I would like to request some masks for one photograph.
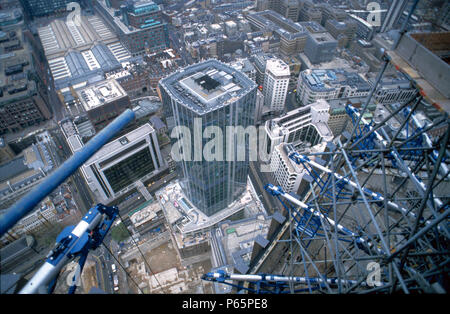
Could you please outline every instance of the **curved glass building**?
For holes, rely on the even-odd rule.
[[[249,165],[249,138],[245,133],[231,128],[239,127],[244,129],[254,124],[254,117],[257,85],[244,74],[227,65],[212,59],[181,69],[160,81],[159,86],[168,125],[172,129],[176,126],[181,127],[188,132],[190,136],[180,135],[174,138],[176,132],[172,132],[172,140],[179,143],[184,138],[182,149],[183,157],[177,164],[181,179],[181,185],[187,197],[196,207],[209,216],[225,208],[240,197],[246,188]],[[204,157],[203,151],[211,152],[215,156],[213,160]],[[208,133],[208,127],[216,127],[222,132]],[[239,136],[243,136],[245,141],[239,142]],[[212,139],[216,145],[211,148]],[[245,158],[241,157],[245,152]]]

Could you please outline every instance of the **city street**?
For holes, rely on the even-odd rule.
[[[95,204],[94,200],[79,171],[77,171],[70,177],[70,181],[75,185],[72,190],[74,192],[74,196],[80,209],[84,214],[87,210],[91,208],[93,204]],[[70,157],[72,153],[65,140],[59,128],[51,130],[51,133],[56,144],[58,148],[57,153],[61,161],[64,161]],[[81,200],[81,203],[78,201]]]
[[[296,97],[296,93],[295,93],[292,91],[288,91],[287,95],[286,96],[285,108],[284,112],[289,112],[301,106],[297,103]]]

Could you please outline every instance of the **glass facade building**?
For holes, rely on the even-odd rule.
[[[53,14],[57,12],[62,12],[66,10],[67,4],[75,0],[20,0],[27,14],[32,17],[49,15]],[[80,2],[79,0],[74,2]]]
[[[104,170],[105,175],[112,188],[114,192],[118,192],[148,174],[155,170],[155,166],[153,162],[149,147],[146,147],[133,155],[121,161],[108,169]]]
[[[195,206],[207,215],[210,216],[223,209],[239,198],[246,188],[249,165],[249,145],[248,136],[244,134],[245,142],[239,142],[238,138],[244,132],[231,132],[231,127],[241,127],[245,129],[254,124],[254,116],[257,85],[242,73],[216,60],[210,60],[189,66],[161,80],[159,84],[162,99],[169,127],[180,126],[190,131],[190,141],[184,141],[181,151],[185,155],[177,164],[184,193]],[[220,146],[210,150],[217,158],[206,160],[202,150],[209,151],[207,143],[213,140]],[[219,127],[221,135],[203,133],[211,126]],[[173,129],[172,134],[173,145],[184,137],[179,132],[177,138]],[[244,152],[244,158],[237,155]]]
[[[89,187],[99,202],[108,202],[117,197],[122,195],[132,188],[134,188],[139,181],[143,182],[157,175],[166,168],[159,146],[157,136],[155,131],[151,125],[147,123],[117,139],[106,144],[92,157],[83,165],[81,171]]]

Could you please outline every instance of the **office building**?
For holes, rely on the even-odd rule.
[[[354,14],[349,14],[349,18],[355,22],[356,22],[356,34],[358,38],[368,41],[371,41],[373,37],[375,34],[375,27],[371,24],[362,18]]]
[[[326,70],[314,69],[309,69],[301,72],[298,79],[297,92],[297,99],[304,105],[311,104],[319,99],[323,99],[327,100],[367,96],[370,90],[370,86],[359,74],[342,69],[330,69]]]
[[[326,33],[327,31],[321,24],[315,21],[305,21],[301,22],[298,22],[298,24],[302,26],[311,34],[322,33]]]
[[[183,190],[189,200],[196,207],[209,217],[225,208],[240,197],[246,188],[247,183],[249,147],[247,142],[238,148],[234,136],[227,136],[227,127],[241,127],[246,128],[254,123],[256,93],[257,85],[245,75],[231,67],[212,59],[189,66],[172,74],[160,81],[160,90],[163,104],[166,109],[166,117],[170,129],[176,126],[187,128],[192,136],[190,143],[183,142],[182,158],[178,163]],[[205,160],[202,147],[210,140],[202,138],[203,130],[208,126],[217,126],[222,132],[224,140],[218,140],[218,144],[222,148],[222,155],[211,161]],[[237,159],[238,149],[245,158]],[[178,134],[177,141],[181,141],[182,134]],[[201,156],[196,155],[196,150]],[[200,141],[201,147],[198,147]]]
[[[238,59],[230,63],[230,66],[248,76],[252,81],[256,82],[256,70],[252,63],[248,60],[250,59],[244,58],[246,59]]]
[[[265,129],[266,135],[263,148],[267,154],[271,154],[279,143],[288,143],[297,146],[306,143],[310,146],[314,146],[323,141],[332,141],[333,135],[328,126],[329,113],[330,105],[324,100],[321,99],[307,106],[295,109],[286,113],[281,116],[265,122]]]
[[[309,33],[304,52],[309,59],[312,64],[332,61],[337,52],[336,51],[338,43],[329,33]]]
[[[21,0],[21,2],[26,14],[31,17],[49,16],[56,14],[65,13],[67,6],[71,2],[75,2],[72,0]]]
[[[24,24],[24,19],[22,11],[20,8],[9,8],[11,9],[0,10],[0,26],[3,31],[15,28]]]
[[[301,11],[300,9],[299,16],[299,21],[314,21],[320,24],[322,20],[322,12],[319,8],[319,7],[315,5],[310,1],[303,1]]]
[[[411,101],[416,95],[418,91],[415,87],[413,87],[406,75],[398,71],[395,71],[391,73],[385,73],[380,81],[374,94],[374,98],[380,103],[385,105],[389,104],[398,103],[403,103]],[[373,85],[376,79],[375,75],[371,75],[368,79],[369,84]]]
[[[299,21],[299,17],[301,6],[301,4],[299,0],[282,0],[281,2],[280,0],[280,5],[278,6],[278,10],[277,12],[279,13],[286,18],[287,18],[295,22]]]
[[[2,137],[0,137],[0,164],[2,164],[12,159],[15,155],[14,151],[12,149],[8,143],[6,143],[4,138]]]
[[[42,141],[38,141],[27,148],[18,156],[0,165],[0,209],[7,209],[26,193],[42,181],[54,168],[55,162],[52,158],[50,153],[51,145],[47,147],[47,142]],[[48,138],[48,134],[41,134],[43,138]]]
[[[274,112],[279,112],[283,111],[284,107],[289,84],[290,76],[290,71],[288,65],[283,61],[279,59],[271,59],[267,61],[264,82],[263,89],[265,106],[269,108]]]
[[[265,31],[269,31],[280,37],[280,52],[286,55],[291,55],[304,50],[308,33],[306,29],[299,24],[294,22],[271,10],[268,10],[250,14],[246,17],[252,26],[258,30]]]
[[[94,9],[105,20],[118,36],[121,42],[133,56],[142,55],[145,53],[151,53],[164,50],[170,46],[168,34],[168,24],[163,21],[162,16],[161,7],[150,0],[135,0],[130,2],[128,6],[123,3],[118,10],[112,7],[108,1],[100,0],[95,3]]]
[[[35,239],[31,236],[24,236],[4,246],[0,250],[0,267],[2,271],[2,275],[8,274],[13,272],[14,270],[23,260],[35,257],[36,253],[33,247],[36,243]]]
[[[274,58],[275,58],[273,55],[267,54],[261,52],[253,56],[252,57],[252,61],[256,71],[256,82],[259,86],[263,86],[264,82],[266,67],[267,60]]]
[[[353,124],[350,117],[346,111],[346,105],[349,104],[355,108],[361,108],[366,101],[367,97],[358,97],[360,98],[340,99],[336,99],[328,101],[330,107],[329,114],[328,125],[334,136],[336,137],[340,135],[345,131],[351,133],[353,130]],[[371,121],[373,119],[375,110],[377,106],[373,98],[372,101],[368,104],[364,117],[367,121]]]
[[[81,171],[85,179],[87,184],[95,196],[96,200],[100,202],[108,202],[135,188],[139,185],[166,168],[166,166],[161,154],[155,130],[148,123],[106,144],[92,157],[82,166]],[[74,134],[66,138],[72,151],[75,152],[82,148],[83,145],[78,134]]]
[[[270,160],[270,167],[277,183],[286,193],[293,193],[301,196],[303,190],[308,188],[309,178],[308,180],[309,175],[306,169],[301,165],[299,165],[289,158],[289,154],[298,150],[294,148],[292,144],[281,143],[275,147]]]
[[[319,5],[319,7],[322,13],[321,25],[326,26],[328,20],[335,20],[339,22],[341,22],[347,19],[347,14],[344,10],[331,5],[327,3],[323,3]]]
[[[48,98],[46,94],[46,90],[39,78],[37,71],[37,65],[34,61],[31,46],[24,40],[22,31],[19,29],[8,31],[7,33],[0,31],[0,53],[1,57],[0,70],[0,133],[15,132],[40,123],[51,118],[52,115],[48,105]]]
[[[328,31],[339,43],[339,47],[347,47],[354,38],[356,34],[356,30],[357,26],[356,21],[349,19],[343,21],[339,21],[334,19],[328,19],[326,22],[325,27]]]
[[[248,271],[249,267],[251,254],[256,241],[264,241],[268,234],[272,216],[267,216],[262,213],[260,213],[255,216],[234,221],[227,220],[220,223],[211,233],[211,237],[210,241],[212,249],[212,264],[213,268],[224,267],[230,267],[233,272],[244,274]],[[215,287],[215,293],[224,293],[224,291]],[[224,286],[224,290],[226,285],[217,285],[221,288]],[[230,288],[227,292],[231,293]]]
[[[289,81],[288,90],[293,90],[296,88],[299,74],[301,70],[302,64],[298,57],[299,56],[285,56],[281,59],[288,65],[290,73],[290,77]]]
[[[254,123],[255,125],[259,125],[261,122],[264,111],[264,94],[258,89],[257,91],[255,107],[255,119]]]
[[[121,113],[126,109],[131,107],[129,96],[115,79],[107,79],[87,86],[76,91],[77,100],[94,126],[97,131],[101,129],[108,124]]]

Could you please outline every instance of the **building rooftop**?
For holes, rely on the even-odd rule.
[[[257,21],[258,21],[260,26],[278,34],[291,40],[295,39],[295,38],[304,36],[307,34],[307,30],[303,26],[298,23],[295,23],[291,20],[273,11],[269,10],[259,12],[250,14],[248,17]]]
[[[297,23],[303,26],[303,27],[307,29],[309,33],[323,33],[328,31],[321,25],[315,21],[305,21],[303,22],[302,22]]]
[[[161,21],[149,21],[149,23],[142,25],[141,28],[136,28],[131,25],[126,25],[123,20],[122,12],[118,15],[114,14],[116,10],[112,7],[108,8],[105,0],[98,0],[97,5],[101,6],[102,10],[108,14],[108,18],[125,34],[129,34],[139,32],[151,28],[160,26],[162,24]],[[146,14],[152,11],[160,10],[159,4],[158,6],[152,1],[141,0],[143,1],[133,1],[129,8],[128,13],[139,16],[140,15]]]
[[[82,89],[76,91],[82,105],[85,110],[88,111],[104,105],[126,96],[127,94],[120,85],[115,79],[108,79],[88,86]]]
[[[386,71],[381,79],[379,83],[379,86],[385,88],[412,88],[411,82],[410,81],[407,77],[406,75],[401,72],[397,71],[394,71],[390,72]],[[370,72],[372,73],[367,73],[366,77],[369,84],[373,85],[376,79],[376,77],[377,73]]]
[[[2,262],[2,266],[5,266],[9,261],[13,260],[22,254],[33,246],[35,242],[34,238],[32,236],[26,235],[28,236],[24,236],[0,249],[0,259]]]
[[[176,224],[179,231],[183,234],[190,234],[207,230],[236,213],[246,209],[252,212],[256,212],[260,209],[252,197],[250,190],[250,186],[247,186],[247,190],[243,193],[241,197],[232,203],[227,207],[211,216],[207,216],[203,212],[192,205],[183,192],[178,179],[157,192],[156,195],[164,209],[165,216],[171,224]]]
[[[125,146],[131,146],[137,143],[132,143],[134,142],[142,138],[143,138],[155,130],[153,128],[150,124],[147,123],[119,138],[107,143],[93,156],[84,164],[89,165],[94,163],[100,160],[104,160],[111,156],[123,151]]]
[[[290,76],[290,72],[289,67],[285,62],[280,59],[268,59],[267,62],[266,67],[266,71],[270,71],[274,76],[281,77],[286,76]]]
[[[156,129],[154,130],[159,130],[164,128],[167,126],[164,123],[158,116],[155,115],[151,117],[150,120],[151,125]]]
[[[327,22],[334,26],[336,29],[345,30],[348,26],[351,23],[355,23],[354,21],[349,19],[350,20],[342,21],[338,21],[334,19],[328,19]]]
[[[105,73],[118,70],[122,67],[122,62],[126,62],[130,56],[124,47],[119,43],[114,43],[106,45],[103,43],[96,43],[88,49],[83,51],[72,50],[65,55],[60,57],[56,57],[48,60],[50,70],[54,79],[56,89],[66,89],[70,86],[84,85],[102,79]]]
[[[156,202],[152,201],[148,201],[142,206],[128,214],[131,221],[136,228],[152,220],[157,217],[157,212],[161,210],[161,209],[160,205]]]
[[[313,65],[304,52],[298,54],[299,58],[302,63],[302,68],[311,69],[336,69],[338,68],[343,69],[349,72],[365,73],[369,71],[369,66],[362,60],[358,59],[357,61],[350,58],[345,58],[341,56],[335,56],[331,61],[318,63]]]
[[[315,91],[326,91],[334,89],[344,85],[350,86],[358,89],[359,90],[370,90],[370,85],[357,73],[347,71],[343,69],[329,69],[325,70],[315,69],[308,69],[300,73],[303,79],[304,84],[307,84],[309,88]]]
[[[34,183],[42,178],[54,168],[54,163],[50,156],[48,149],[41,141],[28,147],[23,151],[21,156],[17,157],[10,161],[1,165],[0,166],[0,197],[4,197]]]
[[[371,25],[368,21],[367,21],[360,17],[354,14],[349,14],[349,18],[350,17],[356,21],[360,23],[369,29],[373,29],[372,23]]]
[[[25,163],[25,159],[23,155],[20,157],[16,158],[4,164],[0,165],[0,182],[5,182],[3,181],[9,180],[29,170]]]
[[[327,32],[324,32],[320,33],[313,33],[309,34],[309,37],[315,42],[319,44],[329,42],[336,42],[336,41],[333,36],[332,36]]]
[[[0,26],[4,29],[10,26],[14,27],[20,25],[18,24],[23,24],[23,14],[21,9],[19,8],[11,8],[13,9],[1,10],[0,11]]]
[[[221,265],[218,266],[232,265],[234,269],[241,273],[246,273],[249,265],[252,251],[255,240],[260,237],[266,237],[268,232],[271,220],[271,217],[267,217],[262,212],[254,217],[233,221],[228,220],[221,223],[219,225],[213,232],[215,237],[217,238],[218,249],[211,252],[216,255],[219,254],[222,256],[215,256],[215,258]]]
[[[176,99],[182,104],[197,112],[199,114],[203,114],[226,105],[249,92],[256,84],[245,75],[239,71],[214,59],[211,59],[200,63],[189,66],[176,72],[161,80],[160,83]]]
[[[30,97],[38,91],[34,80],[28,80],[28,74],[34,72],[31,56],[32,48],[23,38],[22,31],[19,29],[12,31],[8,31],[0,41],[0,104],[7,103],[12,100],[23,99]]]
[[[255,69],[253,65],[249,60],[245,58],[246,59],[239,59],[234,61],[230,63],[230,66],[244,73],[249,73],[255,71]]]
[[[118,42],[118,38],[111,29],[108,28],[100,17],[96,15],[87,16],[81,15],[79,20],[72,20],[64,18],[54,20],[46,26],[39,27],[37,31],[47,58],[58,57],[64,56],[67,51],[71,49],[82,51],[87,49],[95,43],[100,42],[107,44]]]
[[[312,115],[312,111],[329,111],[330,106],[326,100],[320,99],[315,102],[305,106],[287,112],[278,117],[266,122],[269,127],[270,132],[275,136],[280,136],[291,131],[310,124],[314,125],[321,137],[328,141],[332,139],[333,135],[327,123],[323,122]]]

